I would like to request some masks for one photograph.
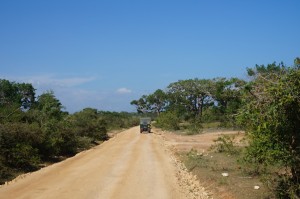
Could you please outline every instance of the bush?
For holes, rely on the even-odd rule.
[[[171,111],[167,111],[160,114],[157,118],[156,123],[157,121],[156,125],[161,128],[167,130],[179,130],[179,126],[180,120],[176,113]]]
[[[275,187],[274,191],[276,195],[277,198],[297,198],[299,197],[296,197],[300,195],[300,186],[299,182],[295,182],[292,178],[287,176],[288,175],[279,175],[275,182],[276,187]]]
[[[68,121],[78,136],[83,137],[89,137],[93,139],[93,141],[100,140],[102,141],[107,139],[108,137],[107,133],[107,129],[106,127],[108,123],[109,122],[104,119],[100,118],[98,114],[96,109],[87,108],[75,114],[68,118]]]
[[[266,173],[261,180],[263,183],[267,185],[269,189],[273,192],[275,197],[281,199],[298,199],[297,195],[299,195],[300,193],[300,186],[299,182],[295,182],[288,173],[280,173],[280,175],[277,171],[277,173]]]
[[[193,119],[188,126],[188,130],[187,135],[193,135],[201,133],[203,130],[203,126],[201,122],[201,118],[200,117],[196,117],[198,118]]]
[[[91,146],[91,142],[92,144],[93,139],[88,137],[78,137],[78,147],[79,151],[86,150],[84,149],[89,149]]]
[[[290,198],[300,198],[300,193],[299,189],[300,175],[300,124],[300,69],[299,65],[294,67],[288,68],[281,64],[276,67],[275,63],[266,67],[257,65],[255,69],[248,69],[248,73],[255,79],[246,86],[247,96],[245,96],[244,105],[238,114],[238,118],[242,126],[244,126],[250,138],[249,146],[247,147],[245,160],[251,163],[256,164],[258,169],[264,169],[269,166],[276,164],[289,169],[289,175],[285,177],[290,180],[281,180],[280,186],[287,186],[289,190],[292,189],[295,191],[289,191]]]
[[[13,176],[12,173],[13,173],[12,169],[8,167],[8,166],[4,164],[3,159],[0,155],[0,185],[5,183],[5,181]]]
[[[62,142],[59,143],[60,153],[62,155],[72,155],[76,154],[77,151],[80,146],[79,140],[79,136],[76,135],[75,130],[71,127],[69,123],[65,122],[61,122],[60,125],[59,132],[60,130],[60,135],[62,139]]]
[[[21,168],[27,171],[30,171],[35,169],[38,168],[38,164],[40,163],[40,158],[38,152],[38,150],[30,145],[22,143],[18,144],[13,148],[11,150],[7,160],[7,163],[13,167],[17,168]]]
[[[0,154],[3,158],[5,163],[11,166],[19,169],[30,170],[36,168],[40,160],[40,157],[38,147],[42,142],[43,138],[42,139],[42,134],[40,130],[37,125],[31,124],[33,125],[18,123],[8,123],[0,126]]]
[[[230,154],[237,154],[238,152],[237,148],[238,147],[234,146],[234,142],[235,136],[223,135],[214,140],[215,144],[210,148],[216,150],[218,152],[222,153],[224,152]]]

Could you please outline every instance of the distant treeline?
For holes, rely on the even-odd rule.
[[[246,81],[238,78],[224,78],[202,79],[195,78],[195,79],[182,80],[172,83],[164,90],[160,89],[151,94],[142,96],[138,99],[131,102],[132,105],[136,106],[137,112],[142,113],[156,113],[157,118],[156,118],[158,126],[166,129],[179,130],[180,128],[180,123],[188,123],[196,127],[192,129],[196,131],[201,129],[201,123],[214,122],[220,122],[220,126],[227,127],[237,127],[237,124],[234,119],[234,116],[242,105],[244,88],[247,83]]]
[[[63,157],[71,156],[96,144],[108,139],[108,131],[136,126],[139,122],[137,114],[122,112],[121,113],[113,112],[100,111],[90,108],[86,108],[81,111],[71,114],[64,111],[64,108],[52,91],[48,91],[37,97],[35,95],[35,90],[31,84],[11,82],[2,78],[0,81],[0,184],[13,177],[17,173],[31,171],[40,168],[41,164],[45,162],[54,161]]]

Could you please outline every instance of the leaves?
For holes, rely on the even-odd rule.
[[[291,177],[287,174],[286,178],[290,178],[295,182],[299,182],[300,178],[300,105],[300,71],[298,67],[286,67],[282,64],[277,65],[271,64],[266,67],[262,66],[256,66],[255,70],[255,77],[252,81],[252,86],[248,89],[244,99],[245,106],[239,112],[239,119],[242,125],[246,127],[250,137],[250,145],[247,149],[245,160],[256,164],[258,168],[264,169],[269,165],[280,164],[284,167],[291,169]]]

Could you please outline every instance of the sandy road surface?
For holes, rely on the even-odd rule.
[[[145,199],[149,198],[158,199],[176,198],[183,199],[192,197],[179,184],[178,170],[164,145],[161,137],[155,133],[149,134],[140,134],[137,126],[119,134],[115,137],[101,145],[85,152],[79,154],[74,157],[62,162],[53,165],[14,181],[0,188],[0,199],[18,198],[27,199],[36,198],[40,199],[49,198],[61,199],[66,198],[80,198],[85,199],[104,198],[102,199],[116,198],[135,199],[133,198]],[[202,196],[197,195],[197,198],[202,198]]]

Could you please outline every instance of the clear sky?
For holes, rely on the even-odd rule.
[[[245,78],[245,67],[252,67],[256,64],[265,64],[282,61],[288,65],[292,65],[294,58],[300,56],[300,0],[146,0],[88,0],[51,0],[46,1],[36,0],[1,0],[0,5],[0,77],[12,81],[32,83],[37,90],[37,96],[47,90],[52,89],[57,97],[70,113],[86,107],[91,107],[99,110],[122,111],[135,111],[134,107],[130,105],[130,101],[138,98],[143,94],[148,94],[159,88],[164,90],[170,83],[183,79],[196,78],[231,77]]]

